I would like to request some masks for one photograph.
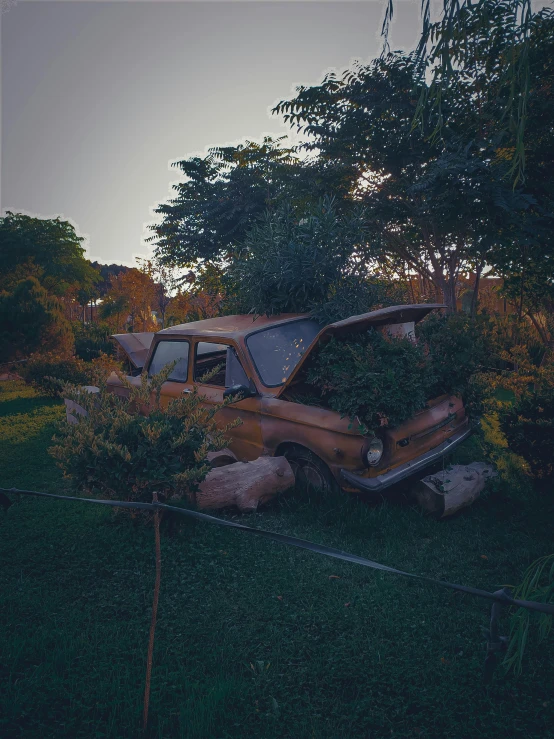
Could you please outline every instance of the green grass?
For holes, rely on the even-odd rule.
[[[162,531],[162,585],[154,660],[149,736],[227,739],[251,738],[332,739],[403,737],[554,737],[554,684],[552,639],[540,646],[531,643],[521,678],[506,678],[500,669],[487,690],[480,683],[484,649],[480,628],[488,622],[489,605],[484,601],[203,524],[184,522],[174,535]],[[138,737],[139,733],[154,571],[153,532],[151,526],[99,506],[21,497],[0,519],[0,736],[14,738]],[[512,499],[495,492],[451,520],[436,522],[405,502],[369,505],[348,496],[316,502],[296,493],[262,513],[230,517],[241,522],[310,539],[414,572],[492,590],[519,581],[529,562],[552,551],[552,497]],[[53,425],[64,407],[17,383],[2,383],[0,394],[0,486],[64,492],[61,475],[47,453]],[[475,458],[479,450],[472,439],[460,455],[460,462]]]

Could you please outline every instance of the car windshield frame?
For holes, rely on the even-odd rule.
[[[280,388],[284,386],[293,373],[307,351],[312,345],[315,339],[324,327],[324,325],[319,324],[315,319],[306,317],[296,319],[267,326],[251,333],[245,338],[245,343],[251,360],[258,376],[264,386],[270,388]],[[281,382],[273,384],[268,383],[264,375],[260,369],[250,345],[250,339],[259,334],[296,324],[303,322],[308,322],[314,324],[318,327],[316,332],[310,340],[306,347],[305,351],[299,355],[297,360],[291,368],[286,378]]]

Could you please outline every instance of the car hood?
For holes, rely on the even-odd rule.
[[[355,316],[326,325],[316,336],[283,386],[281,386],[275,397],[278,397],[287,391],[294,382],[305,363],[315,347],[333,337],[341,336],[366,330],[372,327],[379,327],[394,324],[417,323],[432,311],[441,308],[445,308],[445,304],[418,304],[391,306]]]
[[[133,366],[137,369],[142,369],[146,360],[155,332],[143,332],[141,333],[127,333],[112,335],[111,337],[118,345],[129,359]]]

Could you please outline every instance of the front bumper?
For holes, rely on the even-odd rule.
[[[363,477],[342,469],[341,476],[351,486],[361,491],[379,492],[431,465],[458,446],[472,434],[472,427],[466,427],[449,438],[438,446],[432,449],[413,460],[403,464],[381,475],[371,478]]]

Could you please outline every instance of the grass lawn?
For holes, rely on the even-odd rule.
[[[480,628],[488,623],[489,605],[484,601],[204,524],[184,522],[174,535],[162,531],[162,583],[154,659],[149,736],[226,739],[251,738],[332,739],[403,737],[443,738],[554,737],[554,640],[530,645],[522,677],[505,679],[500,668],[488,690],[480,683],[485,648]],[[17,738],[135,737],[139,735],[154,571],[154,547],[152,526],[100,506],[21,497],[6,513],[0,511],[0,737]],[[491,590],[519,581],[525,568],[537,557],[553,552],[552,522],[554,510],[552,496],[509,498],[500,494],[490,495],[452,519],[438,523],[407,504],[368,505],[349,496],[317,503],[296,493],[262,513],[232,517],[247,524],[307,538],[410,571]],[[47,453],[54,421],[63,415],[62,403],[45,398],[18,382],[0,384],[0,486],[64,492],[61,475]],[[464,454],[473,459],[478,447],[470,440]]]

